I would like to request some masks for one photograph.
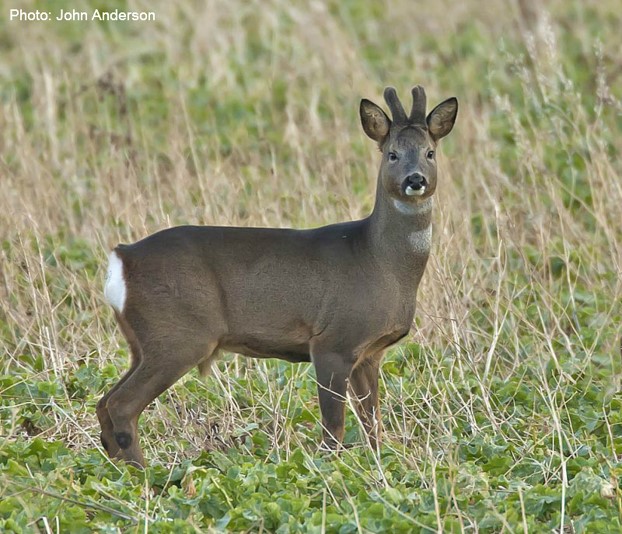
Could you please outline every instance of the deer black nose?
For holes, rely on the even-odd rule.
[[[427,185],[427,181],[425,177],[421,173],[415,172],[407,177],[404,183],[404,189],[409,188],[416,191],[419,190]]]

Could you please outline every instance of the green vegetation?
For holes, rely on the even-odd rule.
[[[552,532],[622,532],[622,414],[620,341],[622,333],[622,185],[621,22],[618,3],[547,2],[545,11],[535,2],[446,3],[333,1],[157,2],[155,23],[10,22],[6,5],[0,15],[0,530],[4,532]],[[144,472],[110,462],[100,445],[95,403],[128,367],[128,350],[101,295],[107,249],[167,226],[184,223],[310,227],[366,215],[371,207],[379,154],[358,125],[358,102],[363,96],[379,102],[384,85],[395,85],[403,98],[415,82],[426,86],[430,106],[454,94],[461,103],[456,129],[442,145],[432,255],[422,284],[411,340],[387,354],[381,378],[385,443],[378,452],[365,447],[354,413],[348,415],[347,450],[337,456],[318,451],[320,427],[313,371],[307,366],[226,356],[207,380],[193,371],[152,405],[141,419],[141,439],[150,467]],[[103,2],[54,2],[57,8],[91,10]],[[27,9],[49,9],[49,2],[31,1]],[[149,3],[118,1],[120,9]]]

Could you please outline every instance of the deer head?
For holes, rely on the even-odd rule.
[[[361,100],[360,115],[363,128],[366,134],[377,143],[383,155],[379,173],[379,189],[386,195],[395,200],[415,204],[433,195],[437,183],[436,148],[438,141],[452,130],[457,115],[458,107],[457,99],[453,97],[446,100],[437,106],[426,116],[426,97],[424,89],[420,86],[415,86],[412,90],[413,103],[411,113],[407,116],[394,88],[387,87],[384,92],[384,98],[391,112],[392,121],[379,106],[366,99]]]

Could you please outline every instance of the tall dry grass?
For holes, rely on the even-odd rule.
[[[527,11],[524,3],[453,3],[440,0],[424,7],[415,2],[366,3],[211,0],[152,4],[136,0],[131,6],[157,10],[157,24],[74,27],[2,21],[5,33],[0,71],[0,230],[2,269],[0,318],[2,373],[65,383],[83,365],[124,367],[127,351],[101,292],[107,250],[116,243],[132,241],[163,227],[184,223],[309,227],[366,216],[371,210],[379,154],[358,125],[357,108],[361,96],[379,102],[384,85],[395,85],[404,96],[415,82],[425,85],[431,105],[455,94],[461,102],[457,126],[441,148],[432,256],[420,291],[413,341],[420,345],[418,357],[400,347],[388,359],[419,377],[413,384],[385,374],[383,403],[390,442],[408,445],[399,454],[412,466],[435,464],[450,455],[457,417],[470,420],[473,433],[488,425],[514,443],[525,444],[537,431],[540,442],[577,445],[575,436],[558,422],[566,401],[556,395],[596,358],[620,358],[621,227],[619,60],[614,55],[622,40],[614,24],[601,26],[597,35],[590,20],[617,18],[615,2],[589,2],[573,8],[584,20],[569,18],[560,0]],[[262,411],[273,412],[275,447],[287,451],[313,437],[289,426],[283,399],[296,396],[295,380],[312,381],[312,374],[302,365],[285,388],[274,382],[281,370],[270,363],[227,359],[207,383],[170,389],[144,417],[147,456],[166,463],[194,450],[180,452],[174,445],[179,438],[202,449],[209,421],[218,420],[220,435],[229,437],[262,417]],[[55,423],[38,429],[44,437],[62,439],[81,449],[99,447],[93,401],[76,405],[67,389],[51,411]],[[541,392],[555,416],[528,414],[520,431],[507,424],[514,414],[491,393],[491,381],[508,379],[524,372],[524,384]],[[13,439],[25,433],[17,407],[2,413],[4,437]],[[261,393],[251,393],[251,406],[240,406],[240,390],[249,378],[263,383]],[[208,390],[221,396],[223,404],[203,403]],[[619,389],[620,373],[611,376],[611,391]]]

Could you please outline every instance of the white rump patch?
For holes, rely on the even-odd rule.
[[[104,295],[109,304],[119,313],[123,312],[127,294],[127,289],[125,280],[123,274],[123,263],[115,251],[112,251],[109,256],[109,262],[104,290]]]
[[[432,225],[427,226],[429,227],[423,229],[411,232],[409,236],[409,240],[413,251],[419,254],[428,254],[431,248],[432,236]]]

